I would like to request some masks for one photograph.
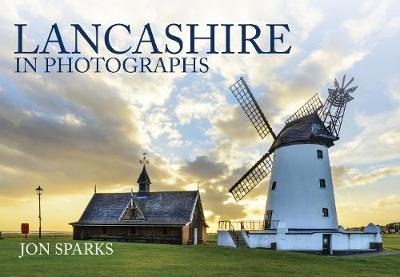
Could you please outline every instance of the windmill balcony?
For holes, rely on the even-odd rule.
[[[233,231],[256,231],[272,229],[276,229],[278,225],[279,220],[246,220],[242,221],[219,221],[218,224],[218,230]]]

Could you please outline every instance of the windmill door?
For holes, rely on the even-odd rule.
[[[331,253],[331,234],[323,234],[322,243],[323,241],[323,248],[322,246],[323,251],[322,251],[324,255],[330,255]]]
[[[271,228],[271,224],[272,216],[273,211],[271,210],[267,210],[265,216],[265,221],[264,228],[267,229]]]

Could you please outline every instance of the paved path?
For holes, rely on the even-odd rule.
[[[374,252],[358,254],[351,255],[345,256],[348,257],[361,257],[378,256],[384,256],[391,255],[400,254],[400,250],[384,250],[386,251],[378,252]]]

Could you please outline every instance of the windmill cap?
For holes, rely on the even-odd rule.
[[[282,146],[290,145],[294,144],[313,143],[324,144],[329,147],[333,145],[333,141],[337,140],[338,138],[334,136],[329,132],[316,112],[302,117],[294,121],[287,123],[278,135],[277,138],[272,145],[269,152],[271,153],[276,149]]]

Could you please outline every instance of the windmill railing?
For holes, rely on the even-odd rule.
[[[276,229],[278,225],[279,220],[245,220],[243,221],[219,221],[218,224],[218,230],[224,230],[233,231],[231,230],[240,231],[253,231],[271,229]]]

